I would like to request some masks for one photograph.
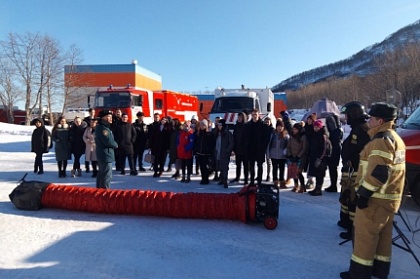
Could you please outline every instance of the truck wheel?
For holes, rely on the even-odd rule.
[[[264,219],[264,225],[266,229],[270,230],[274,230],[277,226],[278,222],[277,219],[271,216],[270,216]]]

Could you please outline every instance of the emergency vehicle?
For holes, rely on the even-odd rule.
[[[249,116],[251,112],[254,108],[259,109],[262,119],[269,117],[274,124],[276,121],[276,117],[274,113],[274,95],[270,88],[260,89],[247,89],[243,86],[239,89],[226,89],[219,87],[215,90],[214,97],[214,102],[210,112],[210,120],[214,122],[215,118],[218,117],[225,119],[230,131],[236,123],[237,117],[239,113],[244,112]]]
[[[407,186],[411,193],[413,199],[419,207],[420,205],[420,106],[412,113],[398,129],[398,133],[406,144],[406,180]]]
[[[13,124],[25,124],[26,114],[26,112],[22,110],[20,110],[14,107],[13,112],[13,117],[14,119]],[[9,122],[9,118],[7,112],[4,108],[0,108],[0,122],[10,123]]]
[[[113,86],[109,86],[106,90],[98,90],[94,97],[94,106],[96,113],[104,109],[108,109],[114,111],[117,109],[121,109],[122,113],[127,113],[130,122],[134,122],[137,118],[136,115],[139,111],[144,113],[144,122],[149,123],[153,122],[153,117],[154,113],[158,113],[162,116],[170,116],[173,118],[178,118],[181,122],[191,119],[193,115],[197,115],[198,107],[198,97],[168,90],[162,90],[152,91],[140,88],[134,88],[129,85],[124,88],[113,88]],[[88,102],[90,107],[90,99],[89,97]]]

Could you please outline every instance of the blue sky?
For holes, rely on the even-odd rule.
[[[381,41],[399,29],[420,19],[420,1],[416,0],[262,0],[115,0],[77,0],[67,1],[45,0],[0,0],[0,40],[5,40],[8,33],[23,34],[27,32],[47,34],[57,39],[65,49],[74,43],[83,50],[84,64],[129,64],[135,58],[139,65],[162,76],[163,88],[178,91],[212,91],[218,86],[237,89],[242,84],[251,88],[271,87],[292,75],[346,58],[368,46]]]

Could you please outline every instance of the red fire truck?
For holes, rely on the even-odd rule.
[[[26,114],[26,112],[22,110],[16,109],[13,110],[13,115],[14,119],[13,124],[25,124]],[[9,121],[6,109],[0,108],[0,122],[3,122],[8,123]]]
[[[106,109],[113,111],[119,108],[123,113],[127,113],[129,118],[129,122],[133,122],[137,119],[136,115],[139,111],[144,113],[144,122],[149,123],[153,122],[153,117],[154,113],[158,113],[164,116],[170,116],[174,118],[178,118],[181,122],[191,119],[193,115],[197,115],[198,107],[198,97],[190,95],[167,90],[151,91],[144,89],[128,86],[124,88],[114,88],[111,86],[105,90],[98,90],[95,95],[94,107],[97,113],[101,110]]]
[[[399,134],[404,141],[406,145],[406,181],[408,188],[410,191],[413,199],[419,207],[420,205],[420,107],[414,111],[400,127],[398,130]]]

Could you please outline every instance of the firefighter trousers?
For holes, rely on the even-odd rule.
[[[350,174],[350,177],[348,172],[343,172],[340,183],[341,187],[341,191],[339,200],[341,205],[340,212],[340,219],[339,223],[340,223],[350,231],[352,228],[355,211],[355,181],[357,174]]]
[[[351,259],[350,272],[351,278],[368,278],[372,275],[382,278],[386,278],[389,274],[390,268],[392,248],[392,238],[393,222],[395,213],[386,209],[379,205],[371,201],[368,207],[361,210],[357,208],[354,223],[354,249]]]

